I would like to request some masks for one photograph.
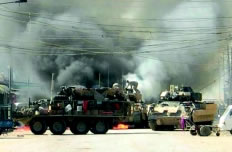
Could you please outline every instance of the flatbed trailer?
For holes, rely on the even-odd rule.
[[[190,132],[193,135],[197,135],[197,134],[201,136],[208,136],[213,132],[215,132],[217,136],[220,136],[221,131],[229,131],[231,135],[232,133],[232,105],[229,105],[223,114],[220,118],[219,120],[219,124],[215,125],[198,125],[194,123],[189,120],[185,121],[188,123],[192,125]]]
[[[220,130],[218,126],[216,125],[193,125],[190,129],[190,134],[194,136],[196,135],[203,136],[209,136],[213,133],[217,134],[216,135],[216,136],[220,136]]]

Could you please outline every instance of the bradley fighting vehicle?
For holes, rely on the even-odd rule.
[[[213,122],[217,109],[217,105],[213,103],[207,103],[202,101],[202,95],[203,94],[194,92],[191,87],[181,87],[179,88],[178,86],[170,85],[170,89],[171,90],[163,91],[160,96],[160,101],[159,101],[151,106],[149,111],[148,116],[149,125],[152,130],[172,130],[176,128],[181,128],[183,129],[187,127],[191,127],[185,124],[181,126],[181,125],[180,121],[183,119],[187,119],[193,123],[197,125],[211,125]]]
[[[125,123],[129,124],[133,122],[137,125],[145,122],[147,125],[147,117],[141,114],[141,94],[133,87],[128,87],[125,89],[120,88],[118,84],[116,84],[111,88],[89,89],[85,88],[67,87],[63,87],[59,93],[54,97],[52,101],[47,100],[47,101],[44,100],[40,102],[34,103],[33,108],[33,114],[29,123],[31,131],[35,134],[41,134],[45,133],[48,127],[51,132],[56,135],[59,135],[64,133],[68,126],[73,134],[86,134],[89,130],[95,134],[103,134],[107,132],[107,131],[120,123]],[[43,103],[43,106],[40,104]]]

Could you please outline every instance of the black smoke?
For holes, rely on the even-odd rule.
[[[4,19],[0,20],[1,29],[0,30],[6,42],[1,42],[1,46],[10,53],[4,60],[11,61],[15,67],[16,79],[24,81],[29,77],[31,81],[37,82],[47,87],[46,91],[49,92],[51,77],[52,73],[55,73],[55,84],[57,89],[62,85],[80,85],[92,87],[98,84],[99,74],[101,75],[101,86],[108,86],[108,72],[109,74],[110,86],[116,82],[121,83],[122,75],[124,79],[129,79],[139,81],[139,87],[146,98],[157,97],[161,90],[168,87],[169,84],[183,84],[192,85],[197,89],[205,86],[216,78],[218,66],[214,64],[217,60],[219,44],[213,43],[224,37],[220,35],[203,35],[194,33],[202,33],[198,28],[203,26],[212,30],[204,30],[203,32],[217,33],[219,31],[213,28],[218,25],[220,21],[215,20],[206,22],[197,22],[193,21],[196,17],[215,18],[220,12],[214,4],[196,3],[195,4],[180,0],[172,0],[160,1],[154,0],[142,1],[120,0],[116,1],[112,0],[85,1],[41,0],[36,1],[32,1],[25,5],[17,6],[6,6],[0,8],[1,14]],[[208,39],[213,42],[201,46],[206,41],[199,41],[202,39]],[[190,21],[178,20],[178,18],[190,19]],[[208,53],[211,55],[206,55],[201,53]],[[197,47],[188,47],[194,45]]]

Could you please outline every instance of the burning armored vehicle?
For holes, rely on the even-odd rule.
[[[143,107],[141,95],[135,86],[130,85],[123,90],[118,84],[114,84],[113,88],[101,88],[97,89],[89,88],[63,87],[59,93],[54,97],[52,101],[47,100],[47,103],[43,104],[44,106],[38,105],[39,102],[34,104],[34,112],[29,123],[31,131],[35,134],[41,134],[45,133],[48,127],[52,133],[56,135],[59,134],[59,135],[64,133],[68,126],[73,134],[86,134],[89,130],[95,134],[103,134],[107,132],[107,131],[120,123],[139,125],[143,125],[147,124],[147,117],[145,108]]]

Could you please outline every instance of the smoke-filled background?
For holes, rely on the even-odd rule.
[[[92,87],[98,84],[100,73],[101,81],[101,86],[106,86],[111,85],[116,82],[121,84],[123,80],[135,80],[139,82],[139,88],[143,94],[144,100],[149,100],[153,98],[157,98],[162,90],[167,88],[169,84],[190,85],[197,91],[204,92],[203,97],[210,99],[223,99],[223,82],[222,80],[224,75],[223,56],[227,49],[228,39],[230,32],[230,16],[232,13],[230,7],[231,1],[199,0],[195,1],[187,0],[87,0],[29,0],[26,4],[19,4],[0,5],[0,72],[7,74],[9,64],[13,67],[14,75],[14,81],[36,83],[39,87],[28,87],[21,91],[32,97],[48,97],[51,78],[52,73],[55,73],[55,85],[57,89],[62,85],[82,85],[88,87]],[[1,0],[2,3],[8,0]]]

